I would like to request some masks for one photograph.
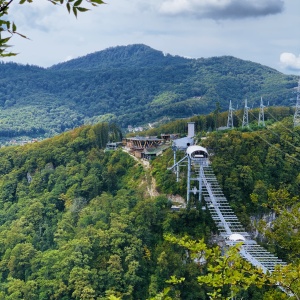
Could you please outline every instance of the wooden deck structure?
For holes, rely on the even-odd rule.
[[[155,137],[135,137],[131,138],[127,138],[125,139],[126,147],[129,148],[134,151],[135,150],[143,150],[149,148],[157,147],[163,144],[164,142],[164,140],[163,139],[159,139]]]
[[[152,158],[159,155],[166,149],[170,146],[169,145],[165,145],[166,140],[153,137],[141,137],[137,136],[139,137],[124,138],[123,142],[126,146],[125,147],[135,156],[139,158],[142,158],[150,160]]]

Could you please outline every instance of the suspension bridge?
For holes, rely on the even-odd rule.
[[[220,235],[227,246],[232,246],[241,242],[241,246],[239,247],[240,255],[254,266],[261,269],[265,273],[272,273],[275,269],[276,265],[286,265],[286,263],[274,255],[258,244],[244,228],[231,208],[219,185],[216,177],[211,167],[207,150],[203,147],[195,145],[186,146],[186,155],[177,162],[175,152],[177,149],[175,145],[174,149],[174,163],[172,167],[168,168],[176,173],[177,180],[179,181],[180,167],[184,166],[187,167],[187,202],[189,202],[191,194],[198,195],[198,200],[204,199],[207,207],[218,229]]]
[[[176,174],[176,180],[179,181],[180,173],[180,167],[185,166],[187,170],[187,203],[189,203],[191,194],[198,195],[198,201],[204,200],[213,220],[218,228],[219,234],[226,246],[233,246],[239,243],[239,252],[241,256],[255,267],[260,268],[265,274],[273,272],[278,264],[285,267],[286,263],[257,243],[244,228],[233,211],[224,195],[210,164],[209,158],[209,154],[205,148],[200,146],[194,145],[193,141],[194,133],[194,125],[192,121],[188,125],[188,137],[173,141],[174,161],[173,167],[167,168]],[[295,112],[293,121],[295,127],[300,125],[300,81],[299,79],[297,91],[297,99]],[[242,127],[249,127],[248,115],[249,109],[246,99],[245,104]],[[264,119],[264,105],[261,97],[260,111],[258,125],[265,126]],[[233,128],[233,109],[230,101],[228,117],[227,128]],[[186,155],[178,161],[176,161],[176,150],[184,150]],[[293,296],[283,288],[279,286],[281,290],[290,296]]]

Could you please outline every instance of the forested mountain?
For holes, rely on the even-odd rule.
[[[106,124],[100,124],[93,126],[85,126],[44,141],[29,145],[8,147],[0,149],[0,245],[0,299],[24,299],[29,300],[52,299],[62,300],[81,299],[119,299],[145,299],[154,296],[164,288],[165,282],[173,273],[194,275],[198,274],[197,267],[190,263],[183,267],[180,261],[184,251],[168,244],[163,238],[164,232],[177,232],[184,228],[195,237],[200,238],[208,228],[208,219],[202,216],[201,212],[183,212],[175,215],[170,210],[170,204],[165,196],[152,197],[146,192],[150,174],[124,151],[104,152],[103,147],[115,130]],[[205,294],[197,285],[195,278],[187,284],[194,287],[192,295],[185,286],[182,292],[184,299],[192,299],[196,295]]]
[[[248,61],[244,61],[230,56],[192,59],[168,55],[144,45],[131,45],[111,48],[44,69],[39,67],[12,63],[0,63],[0,118],[1,122],[0,137],[32,136],[51,136],[86,123],[95,123],[99,121],[114,121],[124,128],[130,125],[143,125],[163,118],[174,119],[212,112],[219,102],[221,111],[227,110],[230,99],[235,107],[242,107],[246,98],[250,107],[257,107],[262,96],[266,104],[273,105],[293,106],[295,97],[294,90],[299,80],[294,76],[285,75],[273,69]]]
[[[291,264],[275,276],[265,279],[260,273],[239,259],[234,252],[230,252],[231,261],[225,255],[225,262],[210,237],[217,233],[208,210],[203,210],[202,205],[196,201],[188,208],[177,212],[171,211],[171,203],[167,195],[186,195],[185,181],[176,182],[175,175],[166,169],[174,162],[171,149],[151,162],[149,170],[122,150],[104,152],[107,141],[120,139],[120,130],[115,126],[104,123],[84,126],[41,142],[20,146],[0,148],[0,299],[23,300],[55,299],[59,300],[108,299],[180,299],[188,300],[229,299],[232,294],[232,281],[236,282],[234,290],[237,296],[247,300],[286,299],[284,294],[275,288],[277,283],[290,287],[296,295],[300,296],[299,267],[299,243],[300,143],[299,128],[293,128],[291,116],[263,128],[236,129],[209,133],[201,142],[200,137],[206,130],[204,119],[211,116],[196,116],[192,119],[196,124],[200,144],[209,149],[211,162],[220,184],[233,208],[249,231],[253,231],[255,224],[261,232],[260,240],[270,250]],[[193,257],[204,251],[208,254],[206,263],[196,264]],[[176,122],[160,129],[167,133],[173,133],[172,128],[178,128]],[[265,216],[277,216],[272,227],[265,223]],[[159,197],[148,192],[153,188],[153,177],[156,181]],[[217,290],[219,296],[208,298]],[[253,223],[254,217],[262,222],[258,224]]]

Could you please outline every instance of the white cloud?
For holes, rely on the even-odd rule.
[[[15,35],[10,42],[13,46],[12,51],[20,53],[16,56],[7,58],[4,61],[13,61],[25,64],[32,64],[47,67],[64,61],[69,58],[78,57],[113,46],[140,43],[148,45],[155,49],[175,55],[196,58],[229,55],[263,64],[288,73],[299,73],[299,71],[285,69],[279,65],[279,54],[284,52],[299,53],[300,45],[300,40],[295,34],[295,29],[300,27],[299,13],[300,5],[300,0],[159,0],[131,0],[129,4],[122,0],[106,0],[106,4],[85,13],[79,14],[78,18],[68,14],[67,9],[50,3],[46,0],[35,0],[20,6],[19,1],[14,1],[8,17],[17,24],[19,32],[29,37],[30,41]],[[262,16],[268,14],[274,14],[267,17],[253,18],[248,16]],[[164,14],[160,13],[164,7]]]
[[[187,15],[199,18],[207,18],[219,20],[224,19],[240,19],[250,17],[256,17],[270,15],[280,13],[283,11],[284,5],[284,0],[165,0],[160,7],[160,12],[167,15]]]
[[[73,59],[75,58],[71,55],[69,55],[65,58],[64,62],[66,62]]]
[[[280,55],[280,62],[283,67],[289,70],[300,70],[300,55],[297,57],[295,54],[291,53],[285,52]]]

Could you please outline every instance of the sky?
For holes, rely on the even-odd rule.
[[[46,67],[111,47],[123,45],[138,44],[144,44],[168,54],[192,58],[206,58],[216,56],[230,55],[241,59],[253,61],[278,70],[283,73],[300,75],[300,28],[300,0],[146,0],[107,0],[105,4],[79,14],[77,18],[68,14],[65,6],[55,5],[46,0],[35,0],[31,3],[20,4],[15,0],[11,5],[9,12],[9,18],[16,23],[18,31],[30,39],[25,39],[15,35],[9,43],[13,45],[12,51],[19,53],[16,57],[5,58],[4,62],[9,61]]]

